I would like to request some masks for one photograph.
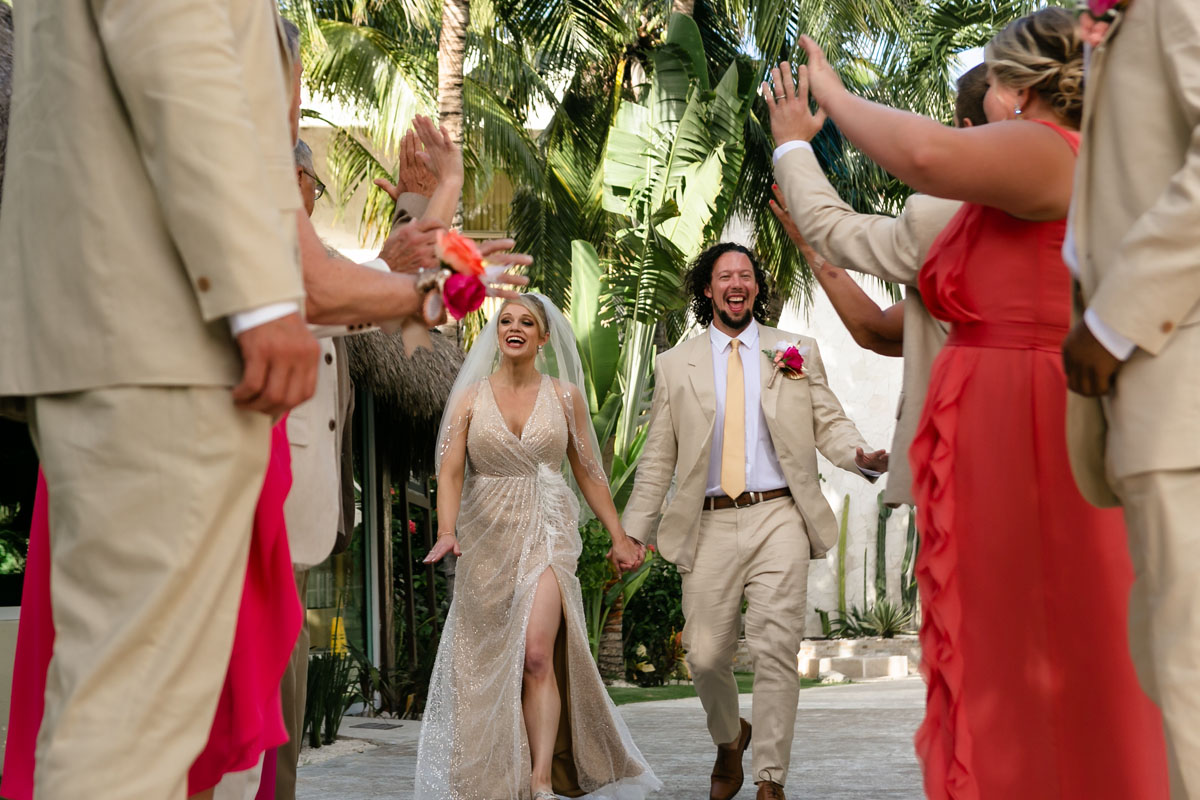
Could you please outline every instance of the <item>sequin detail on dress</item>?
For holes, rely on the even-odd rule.
[[[415,793],[416,800],[523,800],[529,797],[530,756],[522,718],[521,695],[525,634],[538,580],[547,568],[552,569],[561,589],[564,617],[556,648],[555,669],[564,702],[553,773],[557,794],[594,800],[640,800],[661,786],[642,757],[607,694],[590,654],[579,582],[575,574],[582,546],[578,531],[579,504],[560,471],[571,438],[564,405],[552,379],[544,376],[531,414],[519,439],[505,424],[486,379],[474,386],[467,432],[467,465],[457,531],[463,554],[457,563],[456,590],[437,655],[419,745]]]

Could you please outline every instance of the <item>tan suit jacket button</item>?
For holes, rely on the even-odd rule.
[[[1161,324],[1161,329],[1164,334],[1170,333],[1174,329],[1174,325],[1171,321],[1166,321]]]
[[[333,364],[333,357],[331,353],[326,353],[324,359],[326,364]]]
[[[335,431],[336,429],[336,421],[332,419],[330,419],[328,425],[329,423],[329,430],[331,431]]]
[[[210,280],[206,277],[202,276],[197,279],[196,284],[198,289],[202,292],[207,292],[211,287]]]

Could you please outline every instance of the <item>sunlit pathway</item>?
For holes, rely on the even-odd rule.
[[[921,717],[925,686],[918,678],[895,681],[814,688],[801,691],[788,792],[789,800],[882,800],[886,798],[913,800],[921,797],[920,772],[913,753],[912,736]],[[363,800],[367,798],[411,798],[419,723],[405,722],[397,729],[381,731],[353,727],[368,721],[347,717],[342,731],[371,739],[381,745],[300,768],[298,800]],[[702,710],[696,698],[627,705],[620,709],[635,738],[666,787],[657,797],[667,800],[702,800],[707,797],[709,773],[714,752],[706,732]],[[755,792],[748,778],[739,800],[753,800]],[[742,695],[744,717],[750,717],[750,695]]]

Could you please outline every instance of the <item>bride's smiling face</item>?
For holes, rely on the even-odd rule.
[[[497,329],[500,351],[506,357],[516,360],[521,360],[535,355],[539,346],[544,344],[549,337],[541,331],[535,315],[522,305],[517,303],[509,303],[501,308]]]

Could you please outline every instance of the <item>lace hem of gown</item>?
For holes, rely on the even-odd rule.
[[[954,453],[959,420],[958,403],[967,380],[966,373],[935,368],[926,413],[910,449],[921,543],[915,570],[920,589],[923,617],[919,636],[923,654],[921,669],[927,684],[926,714],[914,738],[917,754],[924,767],[926,795],[931,800],[978,800],[978,787],[972,773],[972,742],[962,698],[964,666],[961,653],[962,607],[958,586],[958,553],[953,531],[956,508],[954,487]]]

